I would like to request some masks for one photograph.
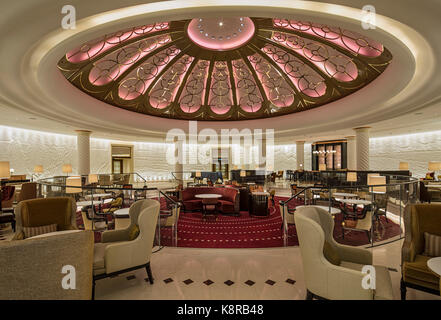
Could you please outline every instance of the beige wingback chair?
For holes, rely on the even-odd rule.
[[[372,265],[372,253],[367,250],[338,244],[333,237],[334,221],[328,212],[320,208],[311,206],[296,209],[295,219],[303,265],[304,274],[307,290],[307,299],[319,298],[335,300],[361,300],[384,299],[393,299],[391,279],[387,267],[375,266],[376,276],[375,289],[363,289],[362,284],[363,278],[367,275],[361,272],[364,265]]]
[[[23,227],[38,227],[53,224],[57,224],[57,231],[72,230],[77,229],[76,218],[76,213],[77,207],[74,199],[70,197],[56,197],[52,198],[33,199],[21,201],[15,209],[16,221],[16,233],[13,240],[20,240],[24,239]]]
[[[94,236],[91,231],[74,230],[61,234],[49,234],[36,238],[31,238],[20,241],[4,241],[0,243],[0,300],[10,299],[41,300],[74,300],[91,299],[92,291],[92,273]],[[76,288],[64,289],[62,283],[66,276],[74,275],[71,269],[62,274],[62,267],[69,265],[75,267],[75,283],[69,282]]]
[[[153,284],[153,280],[150,263],[155,232],[160,208],[159,202],[151,199],[147,199],[137,201],[130,207],[129,214],[131,221],[130,225],[125,229],[107,231],[102,234],[102,243],[95,244],[94,262],[93,293],[95,286],[95,281],[100,279],[141,268],[146,268],[147,273],[150,283]],[[139,229],[139,235],[133,232],[134,229]]]

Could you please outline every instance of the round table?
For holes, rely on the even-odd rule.
[[[434,257],[436,258],[432,258],[427,261],[427,265],[430,270],[439,276],[441,276],[441,257]]]
[[[119,209],[117,210],[113,213],[115,218],[115,230],[126,229],[127,229],[130,224],[131,220],[130,221],[129,210],[131,208],[122,208],[124,209]]]
[[[368,200],[356,199],[340,199],[336,198],[335,200],[339,202],[346,203],[344,204],[361,205],[368,205],[372,204],[372,202]]]
[[[219,194],[198,194],[194,196],[197,198],[202,199],[213,199],[220,198],[223,196]]]
[[[267,192],[255,191],[257,192],[252,192],[252,195],[258,195],[265,196],[265,195],[269,196],[270,194],[271,193]]]
[[[99,205],[101,201],[96,201],[89,200],[85,201],[82,201],[76,202],[76,205],[79,207],[83,207],[95,205]],[[109,203],[113,201],[113,199],[105,199],[103,202],[104,204]]]
[[[341,213],[341,210],[337,208],[331,207],[331,209],[329,212],[329,207],[327,206],[315,206],[315,205],[312,207],[317,207],[322,209],[328,212],[332,215],[338,214]],[[296,210],[298,208],[307,207],[309,206],[298,206],[297,208],[296,206]]]
[[[113,195],[109,193],[100,193],[102,194],[98,194],[86,195],[87,200],[88,199],[93,197],[94,198],[103,198],[110,197]]]
[[[335,197],[352,198],[358,197],[358,195],[357,194],[349,193],[342,193],[336,192],[338,193],[333,193],[334,198]]]

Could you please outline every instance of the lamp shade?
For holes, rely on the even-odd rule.
[[[98,175],[96,174],[89,174],[88,177],[88,182],[89,184],[98,183]]]
[[[195,177],[196,176],[197,177],[201,177],[202,176],[200,171],[196,171]]]
[[[409,170],[409,163],[407,162],[400,162],[399,165],[399,170]]]
[[[436,171],[441,170],[441,162],[429,162],[428,165],[428,170],[431,171]]]
[[[240,177],[246,177],[246,171],[245,170],[241,170],[240,173]]]
[[[387,189],[386,188],[386,177],[384,176],[371,176],[370,179],[370,185],[375,187],[372,188],[372,192],[385,193],[386,193]]]
[[[9,179],[10,177],[10,163],[7,161],[0,161],[0,179]]]
[[[66,180],[66,193],[68,194],[81,193],[82,191],[82,187],[81,189],[82,184],[81,177],[79,176],[75,176],[71,177],[68,177]]]
[[[347,172],[347,181],[350,182],[357,182],[357,173],[355,172]]]
[[[44,170],[42,165],[36,165],[34,168],[34,173],[40,174],[43,173]]]
[[[376,176],[380,176],[380,174],[378,173],[371,173],[367,175],[367,185],[372,185],[371,181],[371,177]]]
[[[72,165],[70,164],[64,164],[62,168],[62,172],[65,173],[72,173]]]
[[[326,164],[319,164],[319,171],[325,171],[327,169]]]

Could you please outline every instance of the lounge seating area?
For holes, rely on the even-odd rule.
[[[197,0],[119,0],[97,1],[22,0],[0,2],[2,71],[0,75],[0,300],[101,300],[86,304],[102,318],[117,311],[117,300],[143,300],[147,308],[128,308],[124,313],[158,314],[163,319],[206,318],[292,318],[304,310],[311,316],[318,309],[339,317],[358,316],[367,310],[370,315],[399,317],[398,311],[416,307],[408,300],[441,300],[441,27],[441,0],[358,1],[350,0],[254,0],[201,1]],[[12,303],[1,308],[23,317],[28,310],[34,318],[42,305],[45,315],[54,313],[52,305],[36,302],[27,308]],[[304,304],[280,303],[268,304],[267,300],[304,300]],[[350,300],[367,300],[371,306],[362,308]],[[344,300],[352,302],[322,304],[316,300]],[[80,313],[93,314],[82,308],[69,308]],[[391,301],[403,300],[398,308]]]

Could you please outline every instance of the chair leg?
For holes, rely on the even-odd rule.
[[[149,261],[146,265],[146,270],[150,284],[153,284],[154,282],[151,269],[150,264],[150,263]]]
[[[406,300],[406,294],[407,290],[404,282],[403,279],[401,279],[400,284],[401,300]]]
[[[313,300],[313,294],[308,290],[307,289],[306,300]]]
[[[95,284],[95,279],[93,279],[92,284],[92,300],[95,300],[95,288],[96,282]]]

